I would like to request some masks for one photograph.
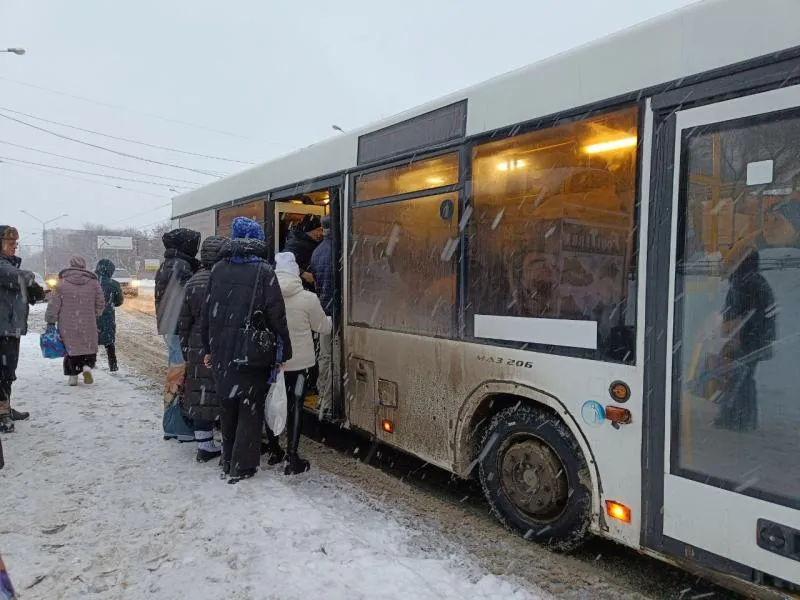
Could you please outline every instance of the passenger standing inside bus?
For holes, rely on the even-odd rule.
[[[243,323],[258,322],[273,333],[282,345],[282,360],[292,359],[292,349],[283,298],[275,273],[266,260],[267,247],[263,230],[257,222],[244,217],[235,217],[232,227],[232,239],[223,244],[219,261],[212,270],[208,286],[208,296],[201,323],[205,365],[213,369],[217,395],[221,400],[220,420],[223,439],[223,472],[231,476],[231,482],[254,476],[259,466],[261,454],[261,437],[265,402],[269,386],[270,369],[252,367],[236,363],[242,343]]]
[[[775,302],[772,290],[765,278],[761,275],[758,251],[754,247],[734,248],[725,261],[729,264],[737,262],[737,258],[742,257],[732,274],[723,312],[723,339],[727,340],[722,351],[728,373],[724,390],[718,402],[719,410],[714,425],[719,428],[737,431],[755,430],[758,426],[758,403],[755,373],[758,362],[772,358],[771,344],[776,340]]]
[[[293,353],[292,358],[284,363],[284,375],[288,402],[287,453],[287,464],[284,471],[286,475],[302,473],[310,468],[310,462],[299,457],[299,444],[301,420],[309,369],[316,364],[312,332],[329,335],[331,331],[331,319],[325,313],[318,297],[303,288],[299,267],[292,252],[284,252],[276,255],[276,273],[286,308],[286,314]]]
[[[105,347],[110,371],[114,372],[118,371],[118,362],[115,347],[116,321],[115,316],[115,309],[123,304],[124,299],[120,284],[112,278],[115,271],[115,264],[110,259],[100,259],[96,265],[95,272],[99,278],[106,304],[103,314],[97,319],[98,333],[98,344]]]
[[[317,294],[325,315],[332,319],[333,311],[334,287],[333,249],[330,225],[331,221],[330,216],[324,216],[321,221],[323,230],[323,239],[313,252],[310,263],[309,270],[314,279]],[[319,400],[318,411],[321,420],[332,412],[332,380],[331,365],[333,336],[329,333],[320,333],[319,340],[319,358],[318,362],[319,372],[317,382]]]
[[[288,233],[287,240],[283,251],[293,253],[300,270],[300,275],[307,289],[313,289],[314,279],[309,269],[313,253],[323,238],[323,228],[319,217],[315,215],[305,215],[301,221]]]

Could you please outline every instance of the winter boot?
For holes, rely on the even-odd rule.
[[[261,447],[261,455],[267,455],[267,464],[270,466],[274,466],[283,462],[285,457],[285,452],[281,447],[277,439],[269,443],[265,442],[262,442]]]
[[[109,363],[109,368],[110,372],[115,372],[119,371],[118,363],[115,361]]]
[[[72,375],[68,377],[68,385],[71,386],[77,386],[78,384],[78,376],[76,375]]]
[[[222,452],[221,448],[215,444],[213,437],[213,431],[194,431],[195,441],[198,441],[198,448],[196,457],[196,461],[204,463],[221,456]]]
[[[84,365],[82,374],[83,378],[85,384],[93,384],[94,382],[92,371],[90,367]]]
[[[13,433],[15,430],[15,425],[10,415],[4,415],[0,417],[0,433]]]
[[[310,470],[310,463],[308,460],[300,458],[298,454],[290,454],[287,459],[287,463],[283,473],[286,475],[296,475]]]
[[[29,412],[18,411],[12,408],[10,415],[12,420],[16,421],[20,421],[27,420],[30,416]]]
[[[257,472],[256,467],[251,469],[242,469],[238,470],[237,474],[231,477],[228,481],[229,484],[235,484],[242,480],[252,478]]]

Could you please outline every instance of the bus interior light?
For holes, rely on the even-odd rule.
[[[526,162],[520,158],[515,160],[503,161],[497,164],[497,170],[502,171],[508,171],[521,169],[526,166]]]
[[[603,142],[596,143],[588,145],[583,148],[584,153],[589,154],[595,154],[607,152],[634,147],[637,145],[638,140],[636,136],[631,136],[625,138]]]
[[[392,434],[394,431],[394,427],[393,422],[387,419],[383,419],[385,420],[382,420],[382,429],[384,432]]]
[[[609,516],[628,525],[631,521],[631,512],[630,508],[623,504],[612,500],[606,500],[606,511]]]

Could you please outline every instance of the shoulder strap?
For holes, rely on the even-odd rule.
[[[255,299],[255,296],[258,291],[258,285],[260,280],[261,266],[261,261],[256,263],[257,273],[256,271],[255,285],[252,293],[251,294],[251,300],[248,312],[247,318],[248,320],[252,319]]]

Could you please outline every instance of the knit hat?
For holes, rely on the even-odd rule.
[[[276,266],[275,271],[288,273],[297,276],[299,276],[300,271],[294,255],[292,252],[282,252],[275,255]]]
[[[15,227],[7,225],[0,225],[0,239],[19,240],[19,235],[18,231]]]
[[[249,238],[264,241],[265,239],[265,235],[262,226],[256,221],[246,217],[237,217],[233,219],[232,228],[232,238],[245,239]]]
[[[84,258],[78,255],[71,257],[69,263],[71,268],[86,269],[86,262]]]

